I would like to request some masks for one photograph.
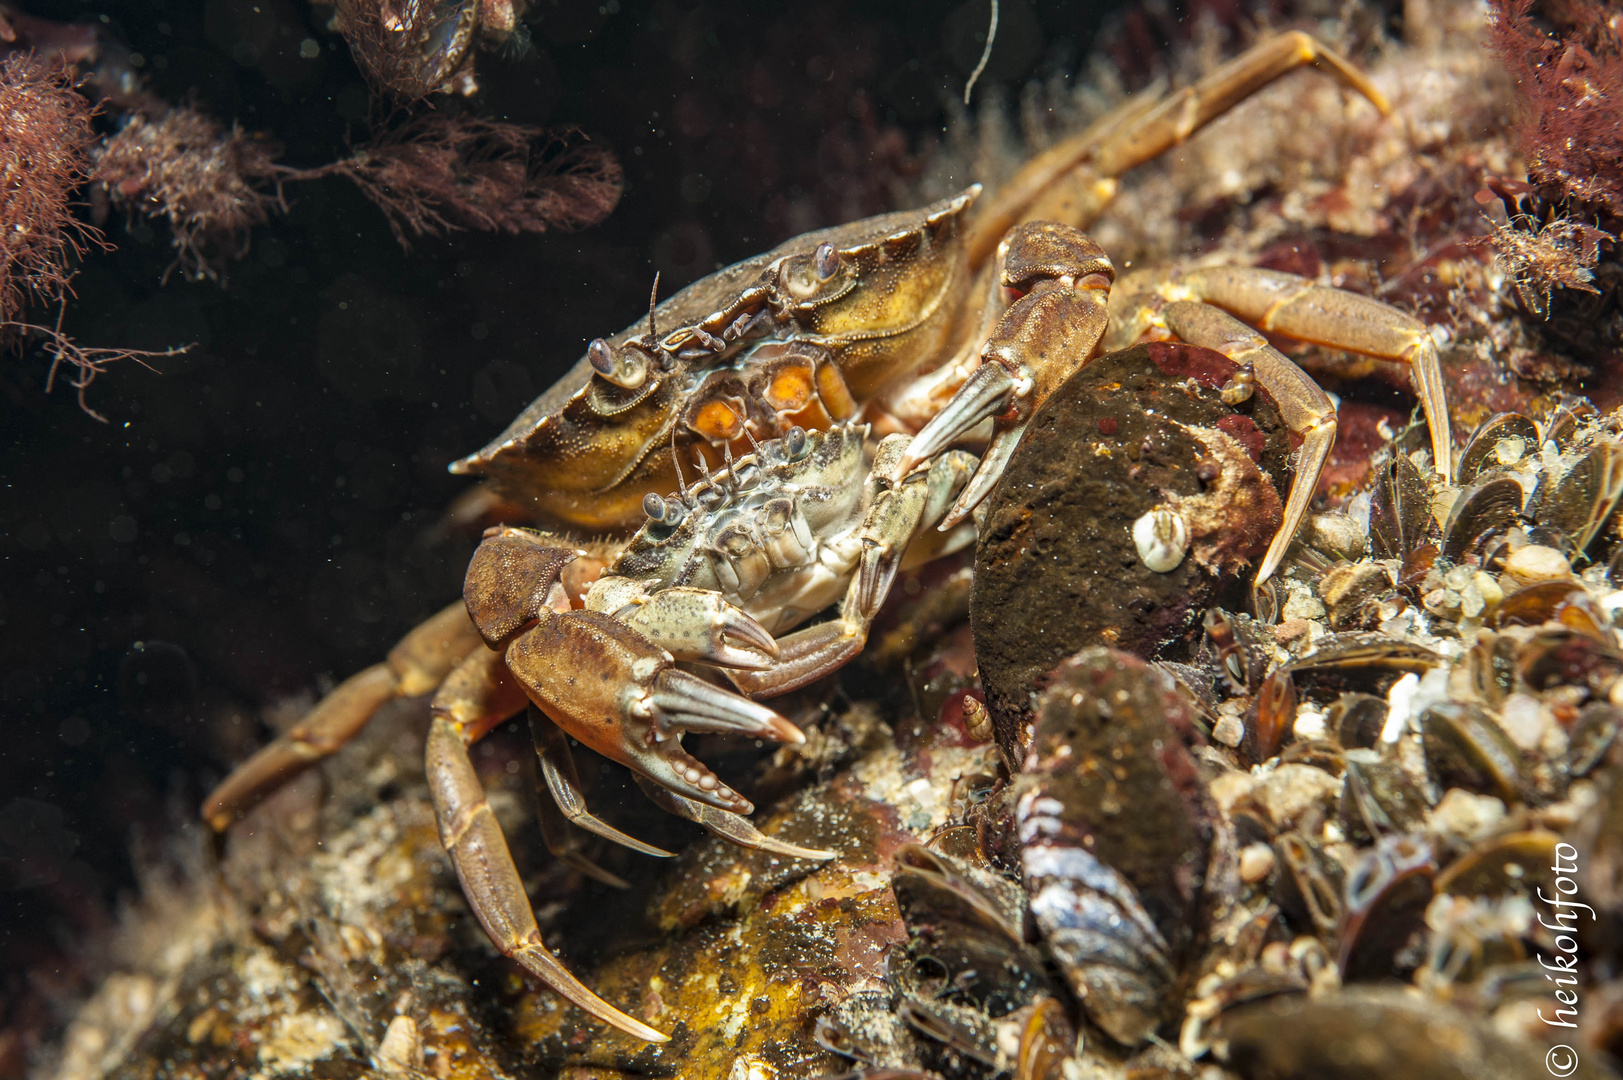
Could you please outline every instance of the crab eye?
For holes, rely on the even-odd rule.
[[[814,254],[814,267],[818,277],[825,282],[838,272],[841,262],[840,252],[829,242],[824,242],[818,246]]]
[[[607,381],[625,389],[636,389],[646,381],[648,370],[647,358],[635,349],[623,348],[617,352],[601,337],[590,342],[587,351],[587,357],[593,369]]]
[[[806,450],[808,441],[806,432],[800,426],[793,426],[784,437],[785,447],[791,459],[800,457]]]
[[[657,522],[662,521],[666,511],[666,503],[660,495],[651,492],[645,495],[642,505],[645,513],[650,520]]]

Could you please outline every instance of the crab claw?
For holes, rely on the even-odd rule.
[[[914,437],[904,451],[897,465],[896,480],[908,474],[955,442],[965,437],[986,419],[1007,413],[1023,392],[1029,394],[1031,381],[1019,379],[1000,363],[984,361],[969,377],[949,401]]]
[[[761,670],[772,666],[780,649],[771,634],[758,621],[714,591],[680,586],[660,591],[646,602],[616,613],[616,617],[680,660],[695,661],[733,668]]]
[[[772,710],[673,667],[674,657],[627,624],[602,613],[586,610],[560,614],[545,613],[538,624],[515,639],[506,651],[506,664],[532,701],[563,730],[592,749],[679,794],[733,813],[750,813],[751,804],[680,747],[683,732],[716,732],[795,743],[805,741],[800,729]]]
[[[944,408],[921,429],[902,454],[896,477],[904,476],[960,440],[988,418],[994,421],[995,433],[975,473],[937,527],[945,532],[966,518],[992,489],[1021,439],[1032,411],[1033,379],[1023,371],[1012,372],[997,358],[988,355]]]

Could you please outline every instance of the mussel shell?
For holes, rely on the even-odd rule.
[[[1623,652],[1582,632],[1566,629],[1542,631],[1522,647],[1517,658],[1517,677],[1531,690],[1539,692],[1559,686],[1583,687],[1594,697],[1605,697],[1618,677],[1623,674]]]
[[[1540,443],[1552,442],[1560,449],[1565,449],[1576,437],[1581,419],[1594,416],[1596,411],[1593,405],[1582,401],[1571,400],[1553,408],[1541,424]]]
[[[895,1014],[917,1033],[945,1048],[952,1055],[960,1055],[985,1065],[995,1065],[997,1058],[997,1041],[996,1026],[992,1019],[979,1010],[939,1000],[925,1000],[916,996],[908,996],[898,1006]]]
[[[1346,771],[1338,817],[1344,834],[1355,843],[1368,843],[1386,835],[1407,832],[1420,827],[1430,808],[1429,801],[1398,763],[1369,752],[1346,755]]]
[[[1352,692],[1343,694],[1332,703],[1326,715],[1326,723],[1344,749],[1370,748],[1376,746],[1384,726],[1389,710],[1388,701],[1370,694]]]
[[[1037,705],[1031,752],[1016,783],[1024,881],[1032,897],[1032,913],[1053,957],[1095,1023],[1116,1040],[1130,1046],[1150,1036],[1176,1002],[1172,990],[1178,968],[1205,931],[1206,889],[1217,814],[1188,746],[1196,738],[1195,706],[1166,674],[1125,653],[1093,647],[1060,665]]]
[[[1505,626],[1537,626],[1553,618],[1558,607],[1572,595],[1583,591],[1582,586],[1573,581],[1560,582],[1544,582],[1526,587],[1507,596],[1488,613],[1483,624],[1490,629],[1498,629]]]
[[[1208,608],[1203,619],[1204,634],[1199,656],[1228,687],[1232,695],[1250,695],[1256,693],[1268,672],[1268,653],[1263,642],[1264,626],[1246,614],[1232,614],[1218,607]]]
[[[1501,635],[1486,629],[1478,632],[1474,642],[1458,661],[1467,673],[1469,684],[1477,699],[1491,707],[1497,707],[1515,687],[1516,659],[1519,642],[1509,635]]]
[[[1440,787],[1459,787],[1471,792],[1491,794],[1510,804],[1521,800],[1525,786],[1522,770],[1522,755],[1500,724],[1482,708],[1472,704],[1445,702],[1430,707],[1421,715],[1422,744],[1429,772]]]
[[[1374,847],[1363,850],[1348,876],[1341,922],[1337,929],[1338,960],[1344,982],[1383,979],[1398,973],[1393,963],[1401,948],[1424,926],[1424,913],[1433,896],[1432,880],[1437,866],[1430,845],[1411,836],[1398,834],[1381,838]]]
[[[1377,558],[1400,559],[1424,541],[1431,527],[1430,498],[1426,480],[1407,455],[1395,451],[1378,473],[1371,500],[1370,535],[1372,550]]]
[[[1275,874],[1274,899],[1298,933],[1330,934],[1341,918],[1341,894],[1344,875],[1339,865],[1322,851],[1319,846],[1294,829],[1277,837],[1273,845],[1280,872]]]
[[[1557,530],[1570,540],[1571,554],[1584,552],[1607,520],[1623,494],[1623,446],[1609,439],[1601,439],[1584,454],[1582,458],[1555,481],[1542,479],[1529,502],[1528,515],[1536,520],[1540,528]]]
[[[963,994],[993,1015],[1001,1015],[1029,1001],[1036,992],[1057,992],[1048,978],[1041,955],[1025,943],[1022,928],[1024,913],[1017,907],[1017,891],[1010,887],[1001,896],[974,880],[950,859],[914,843],[898,848],[892,888],[910,934],[910,951],[917,957],[927,956],[940,964],[950,982],[961,987]]]
[[[1437,1000],[1412,994],[1412,987],[1351,987],[1323,996],[1279,996],[1222,1013],[1217,1034],[1228,1044],[1228,1068],[1244,1080],[1521,1080],[1545,1074],[1543,1053],[1497,1032],[1489,1021],[1471,1016]],[[1586,1062],[1575,1080],[1592,1080],[1609,1074],[1605,1067]]]
[[[1438,874],[1435,883],[1435,891],[1456,896],[1494,898],[1512,894],[1534,897],[1540,888],[1545,888],[1547,895],[1553,895],[1548,889],[1551,867],[1556,861],[1556,847],[1562,837],[1548,830],[1536,829],[1499,835],[1477,844]]]
[[[1064,1075],[1064,1066],[1071,1059],[1076,1043],[1075,1030],[1063,1006],[1055,998],[1042,998],[1008,1019],[1023,1021],[1019,1046],[1015,1061],[1014,1080],[1056,1080]]]
[[[1561,760],[1564,771],[1571,777],[1583,777],[1599,765],[1615,742],[1620,727],[1623,727],[1623,710],[1609,702],[1592,702],[1584,707],[1569,732],[1569,746]]]
[[[1467,441],[1458,458],[1455,470],[1455,483],[1461,486],[1472,484],[1480,474],[1501,467],[1497,456],[1500,442],[1508,438],[1521,438],[1525,445],[1524,453],[1536,453],[1540,444],[1538,429],[1531,420],[1517,413],[1498,413],[1484,420]]]
[[[1421,674],[1444,661],[1439,654],[1426,647],[1379,634],[1345,633],[1323,637],[1314,651],[1291,662],[1287,667],[1303,697],[1322,701],[1347,691],[1359,691],[1384,696],[1398,679],[1409,673]]]
[[[1515,525],[1522,508],[1523,490],[1516,480],[1503,476],[1491,479],[1462,491],[1454,503],[1444,530],[1440,551],[1443,558],[1457,565],[1468,552],[1479,550],[1479,545],[1494,535],[1506,531]]]
[[[1281,668],[1269,674],[1256,694],[1252,707],[1246,719],[1244,740],[1240,748],[1249,764],[1259,764],[1278,754],[1282,745],[1292,737],[1292,730],[1298,703],[1297,691],[1288,671]]]

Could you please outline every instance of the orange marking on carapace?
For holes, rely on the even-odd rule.
[[[857,414],[858,407],[842,375],[832,363],[822,363],[816,373],[816,381],[818,392],[824,407],[833,420],[845,420]]]
[[[715,441],[729,441],[740,436],[743,428],[742,421],[736,412],[724,402],[712,400],[702,405],[691,420],[690,427],[696,432],[707,439]]]
[[[794,413],[805,407],[813,392],[811,367],[790,366],[774,373],[766,393],[767,401],[775,411]]]

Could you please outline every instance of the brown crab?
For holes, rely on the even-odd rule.
[[[1258,567],[1259,585],[1273,573],[1300,523],[1336,431],[1329,397],[1236,314],[1276,333],[1411,363],[1430,425],[1436,469],[1446,475],[1452,459],[1435,347],[1423,324],[1387,305],[1281,273],[1232,267],[1136,277],[1115,290],[1110,258],[1079,229],[1107,204],[1121,172],[1163,151],[1264,84],[1308,62],[1334,73],[1384,111],[1386,102],[1350,65],[1305,34],[1269,39],[1170,99],[1129,105],[1038,157],[974,217],[979,186],[929,207],[811,233],[699,281],[653,309],[646,324],[591,343],[577,366],[485,449],[452,469],[484,475],[540,518],[602,531],[644,526],[623,553],[580,551],[517,529],[494,530],[472,562],[463,599],[409,634],[384,662],[346,680],[301,723],[228,776],[203,807],[210,826],[223,830],[245,807],[351,738],[385,699],[437,690],[427,761],[443,837],[473,908],[496,944],[577,1004],[641,1039],[664,1037],[591,994],[547,951],[465,748],[530,703],[546,782],[570,821],[649,852],[584,811],[558,729],[634,769],[660,804],[742,843],[771,844],[738,816],[750,807],[676,745],[682,730],[724,730],[793,741],[800,732],[751,698],[781,693],[837,668],[856,654],[901,557],[939,551],[997,478],[1036,407],[1106,341],[1174,336],[1223,351],[1242,366],[1226,392],[1239,398],[1262,386],[1303,444],[1282,527]],[[863,496],[833,516],[787,513],[778,496],[751,501],[748,471],[764,489],[809,482],[795,444],[848,447],[838,484]],[[674,564],[649,552],[674,515],[705,534],[704,558]],[[677,658],[723,667],[746,698],[674,668]],[[949,447],[989,422],[993,435],[973,472]],[[839,617],[775,640],[772,633],[791,629],[843,595]],[[683,456],[718,475],[690,488],[677,471]],[[548,845],[593,873],[557,830]],[[862,419],[896,432],[875,446]],[[949,531],[921,544],[927,523]]]

